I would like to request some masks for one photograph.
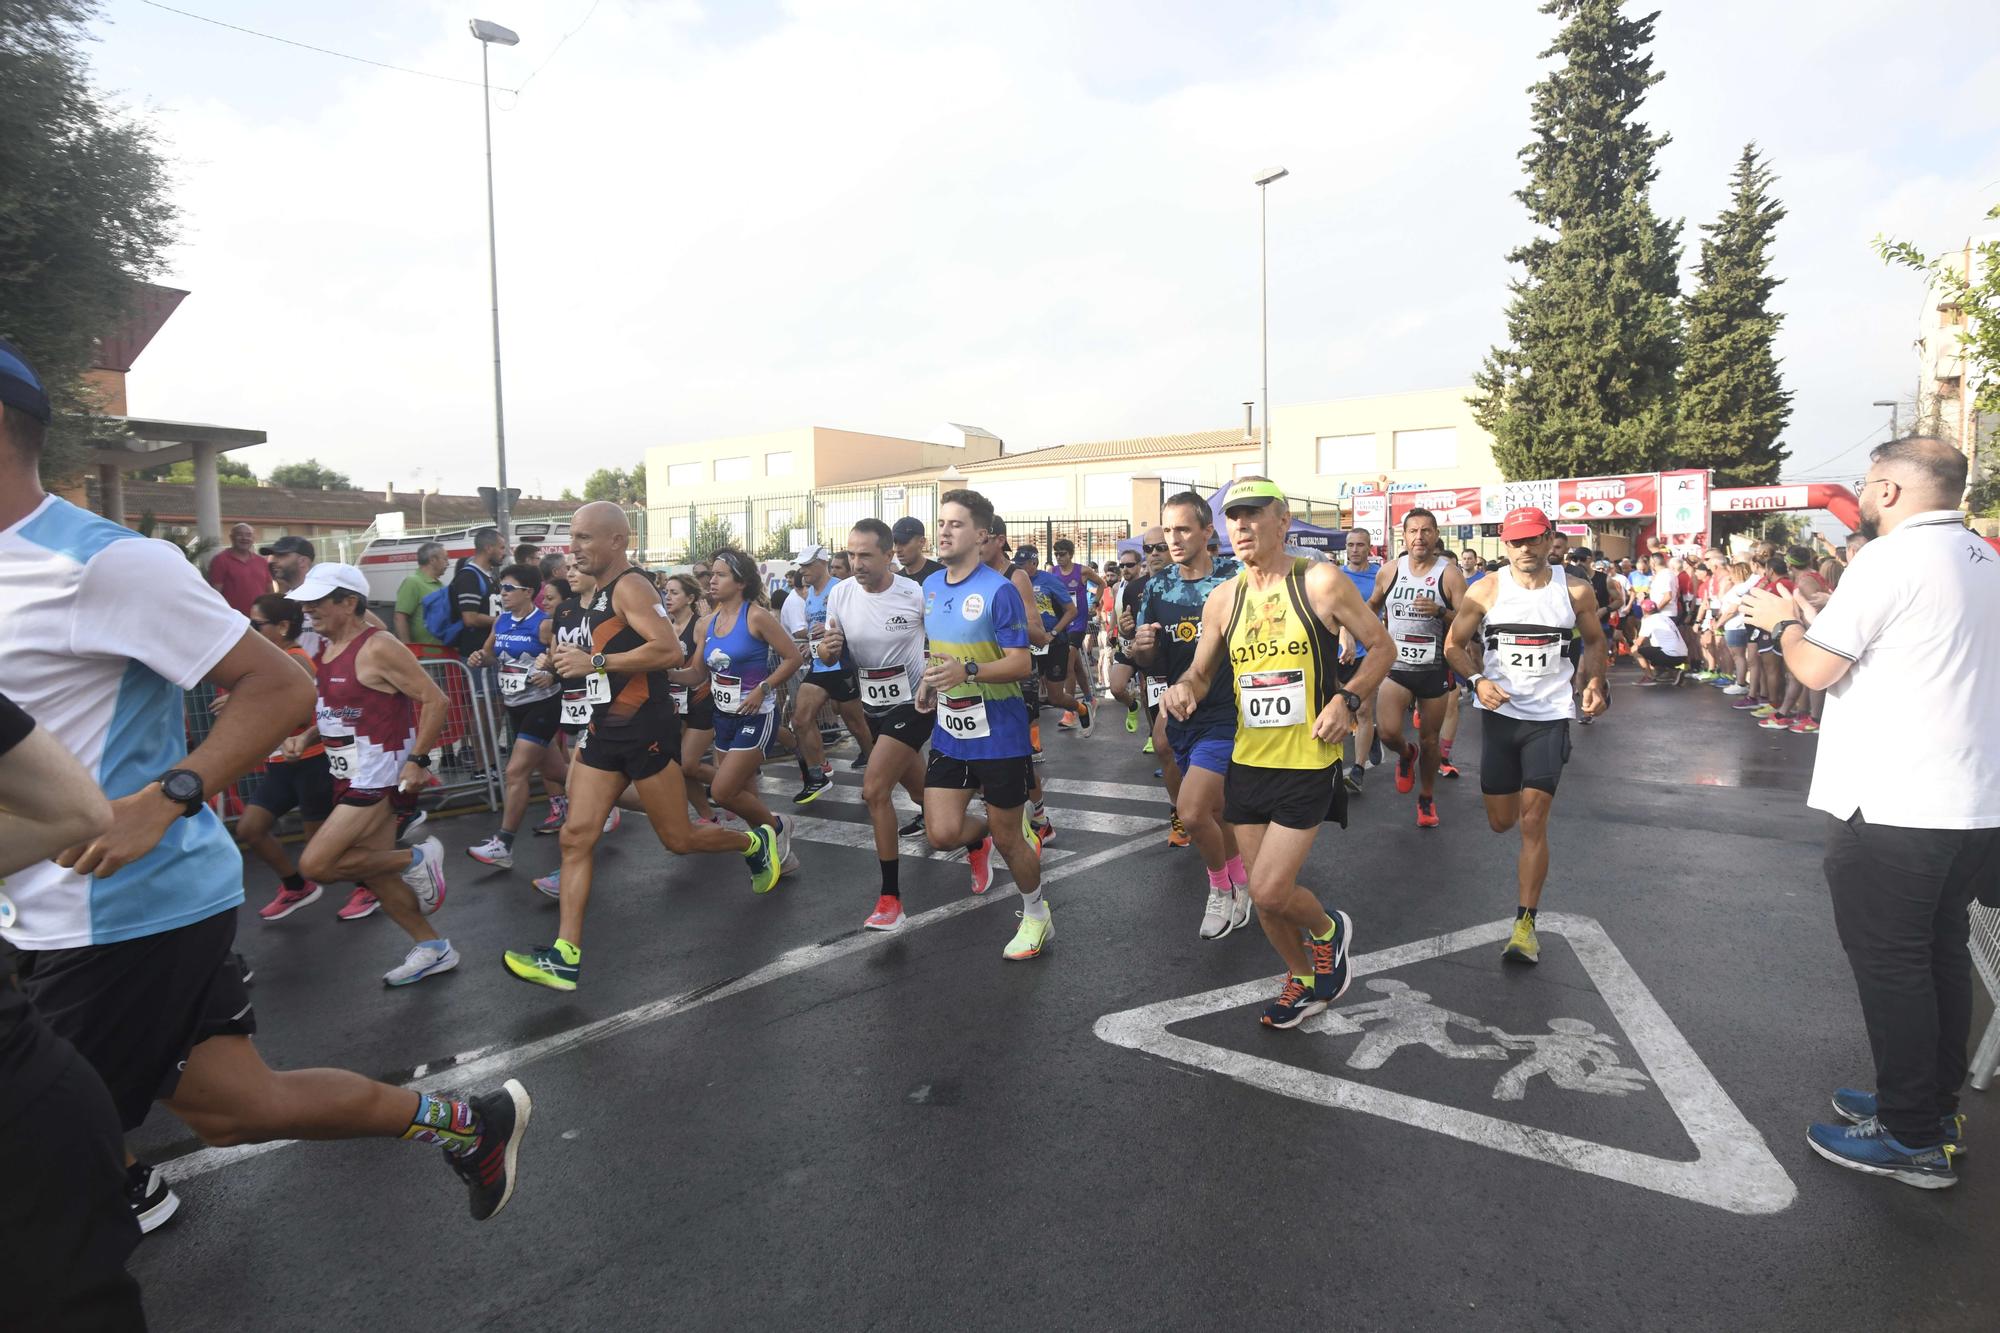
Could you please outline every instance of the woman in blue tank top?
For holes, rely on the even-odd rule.
[[[790,824],[775,816],[757,794],[756,781],[775,722],[775,703],[781,687],[803,665],[800,649],[772,611],[755,563],[742,551],[723,549],[712,558],[710,588],[717,609],[700,623],[694,658],[706,668],[713,708],[715,744],[719,757],[709,798],[747,821],[752,828],[767,824],[778,830],[781,871],[793,868]]]
[[[490,665],[497,667],[500,696],[514,734],[503,781],[504,801],[500,827],[490,839],[467,850],[469,855],[484,863],[506,868],[513,865],[512,846],[527,810],[530,776],[539,769],[550,800],[550,814],[542,829],[550,831],[561,828],[568,763],[552,745],[559,729],[561,684],[548,665],[547,652],[553,637],[553,621],[536,605],[542,584],[537,566],[519,563],[503,568],[495,581],[502,608],[483,646],[467,657],[466,665],[475,669]]]

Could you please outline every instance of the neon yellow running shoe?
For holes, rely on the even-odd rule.
[[[1039,918],[1021,914],[1021,925],[1005,949],[1003,955],[1007,960],[1022,961],[1032,959],[1040,955],[1048,942],[1053,938],[1052,912]]]
[[[1539,943],[1533,918],[1525,915],[1517,918],[1509,942],[1503,950],[1503,959],[1531,964],[1539,963]]]
[[[1155,754],[1155,748],[1153,739],[1149,736],[1142,749],[1142,754],[1151,755]]]
[[[580,950],[564,941],[559,940],[549,946],[527,952],[508,950],[503,953],[503,962],[508,971],[517,979],[565,992],[576,990],[580,972]]]
[[[1138,713],[1135,709],[1128,708],[1125,719],[1125,729],[1130,733],[1136,733],[1138,729],[1137,719]]]
[[[768,825],[761,825],[749,832],[754,844],[742,854],[750,870],[752,890],[758,894],[768,893],[776,886],[782,873],[781,858],[777,849],[778,837],[775,829]]]

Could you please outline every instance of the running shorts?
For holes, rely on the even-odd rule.
[[[111,1095],[122,1129],[129,1133],[142,1125],[154,1101],[171,1097],[185,1061],[196,1045],[214,1036],[254,1034],[257,1022],[239,969],[231,954],[236,932],[236,911],[232,908],[185,926],[128,941],[19,954],[20,974],[28,996],[52,1031],[69,1041],[102,1078]]]
[[[1045,654],[1035,659],[1039,666],[1039,674],[1044,679],[1055,682],[1061,682],[1067,678],[1070,647],[1070,640],[1064,635],[1056,635],[1051,637]]]
[[[834,703],[852,702],[859,698],[858,677],[852,669],[812,672],[804,677],[802,683],[814,686],[824,691]]]
[[[331,813],[334,803],[334,783],[330,776],[328,759],[322,754],[291,761],[269,763],[248,802],[278,817],[297,809],[303,820],[314,823],[323,822]]]
[[[1032,761],[1030,756],[995,759],[964,760],[933,750],[927,765],[925,787],[943,790],[980,790],[990,811],[1016,810],[1026,804],[1032,781]]]
[[[680,736],[677,724],[652,737],[608,734],[593,729],[579,741],[575,756],[587,767],[622,774],[632,781],[639,781],[655,775],[680,760]]]
[[[716,748],[718,752],[751,751],[762,752],[767,748],[775,729],[776,712],[742,715],[716,711],[713,716]]]
[[[1225,779],[1223,819],[1235,825],[1278,824],[1292,829],[1312,830],[1325,821],[1347,826],[1346,788],[1340,779],[1340,763],[1318,769],[1272,769],[1230,762]]]
[[[1336,669],[1337,678],[1340,684],[1344,686],[1349,683],[1358,672],[1365,661],[1365,657],[1357,656],[1354,660],[1347,662],[1336,662]]]
[[[543,699],[516,706],[506,706],[506,712],[517,740],[544,746],[551,744],[559,730],[561,706],[560,693]]]
[[[933,716],[918,711],[913,704],[903,704],[884,712],[865,712],[867,727],[876,739],[890,738],[914,750],[921,750],[931,737],[933,729]]]
[[[1233,724],[1226,729],[1182,723],[1169,717],[1166,723],[1166,735],[1176,763],[1183,773],[1200,768],[1226,777],[1230,769],[1234,734]]]
[[[1488,795],[1511,795],[1528,787],[1554,794],[1571,750],[1568,719],[1529,721],[1482,709],[1481,791]]]
[[[357,787],[343,780],[333,780],[333,796],[335,805],[362,808],[378,805],[396,793],[397,787],[381,787],[377,788]]]
[[[700,698],[691,700],[683,717],[682,726],[688,730],[711,731],[715,729],[715,714],[712,697],[704,692]]]
[[[1391,669],[1388,678],[1409,692],[1417,699],[1439,698],[1449,692],[1451,687],[1448,669],[1441,665],[1413,670]]]
[[[1120,647],[1114,651],[1113,658],[1114,665],[1123,666],[1135,672],[1140,670],[1137,664],[1130,658],[1126,654],[1121,643]]]

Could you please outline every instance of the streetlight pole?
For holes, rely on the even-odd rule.
[[[1894,400],[1874,400],[1871,405],[1890,408],[1890,436],[1892,440],[1900,437],[1899,424],[1899,403]]]
[[[1267,479],[1271,477],[1269,459],[1268,325],[1267,229],[1267,186],[1288,175],[1288,168],[1276,167],[1259,174],[1255,181],[1259,188],[1260,208],[1260,345],[1262,369],[1260,439],[1260,471]]]
[[[495,211],[489,80],[489,46],[495,43],[511,46],[518,44],[518,35],[503,26],[479,19],[469,21],[470,31],[481,44],[482,64],[482,108],[484,120],[489,243],[489,283],[491,310],[497,475],[495,519],[502,541],[511,545],[511,537],[504,418],[500,330],[497,289],[497,233]]]

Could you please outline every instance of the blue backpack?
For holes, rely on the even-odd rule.
[[[420,602],[421,616],[426,629],[443,644],[453,644],[454,625],[462,623],[451,594],[451,583],[447,582],[424,596]],[[461,568],[471,568],[480,581],[483,595],[490,586],[484,572],[475,565],[461,562]]]

